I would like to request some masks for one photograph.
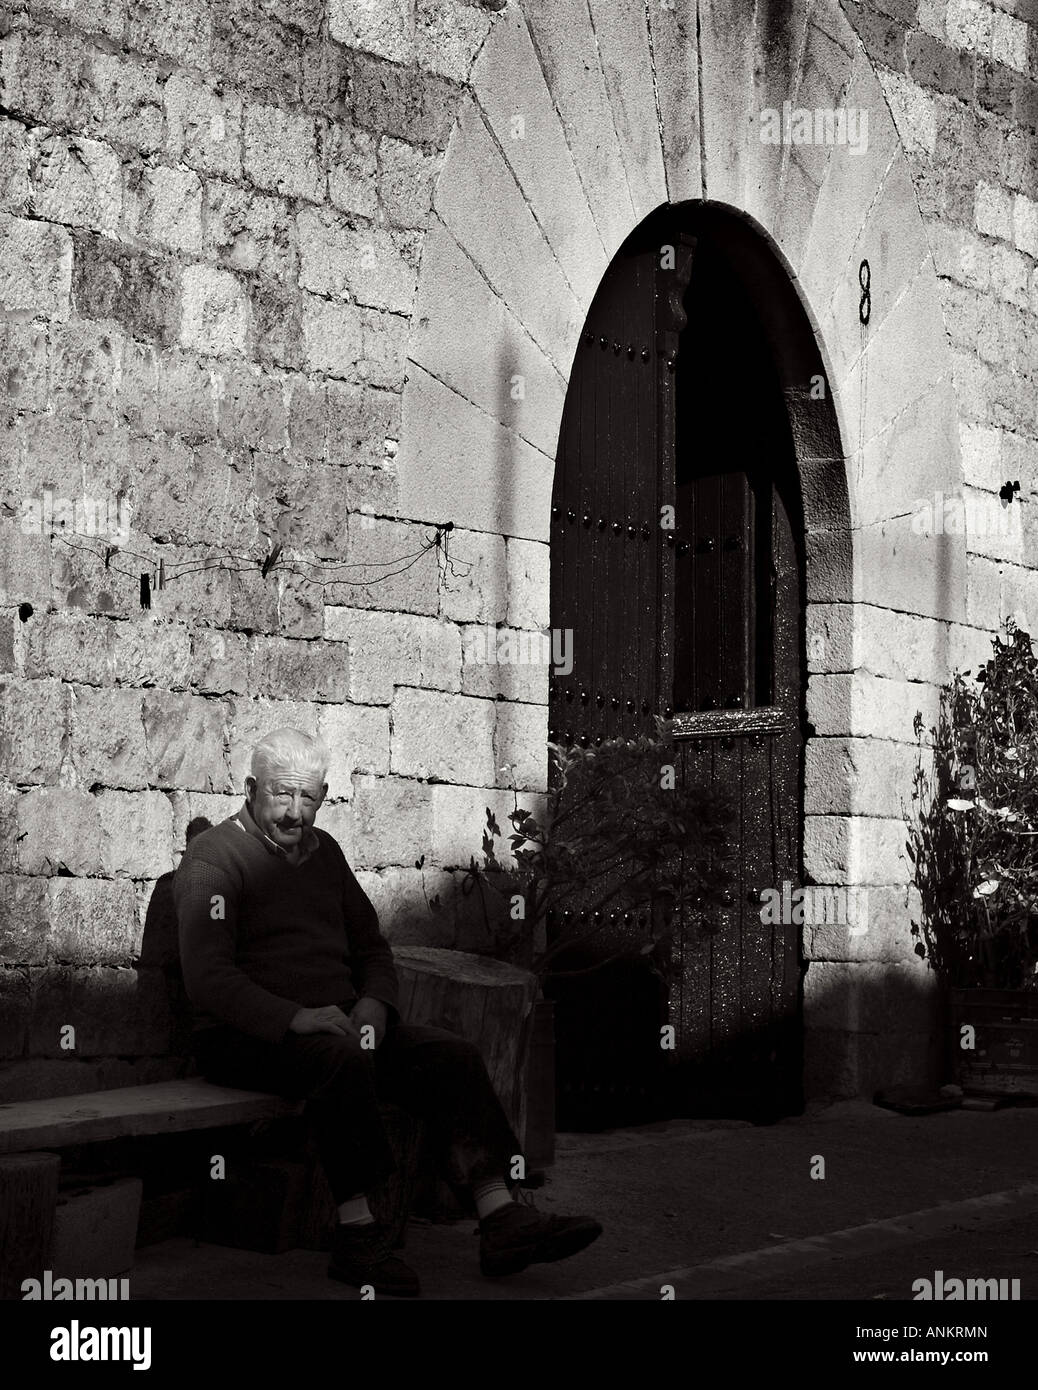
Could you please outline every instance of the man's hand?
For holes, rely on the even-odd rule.
[[[357,1001],[350,1012],[350,1019],[358,1030],[369,1024],[374,1028],[374,1038],[376,1048],[380,1045],[385,1035],[388,1017],[388,1011],[385,1003],[365,995]]]
[[[358,1028],[344,1012],[335,1005],[312,1008],[301,1008],[293,1018],[289,1026],[291,1032],[299,1034],[330,1033],[338,1035],[359,1037]]]

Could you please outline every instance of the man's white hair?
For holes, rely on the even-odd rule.
[[[324,782],[330,758],[329,751],[322,741],[296,729],[282,728],[267,735],[253,747],[249,774],[259,782],[272,767],[287,766],[297,771],[315,774]]]

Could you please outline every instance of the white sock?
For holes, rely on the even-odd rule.
[[[502,1179],[494,1179],[472,1184],[472,1193],[475,1201],[479,1220],[483,1219],[504,1206],[511,1205],[513,1200],[507,1187]]]
[[[340,1225],[355,1225],[372,1224],[374,1220],[365,1195],[361,1194],[340,1204],[338,1208]]]

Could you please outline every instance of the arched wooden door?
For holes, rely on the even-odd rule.
[[[758,316],[707,217],[693,220],[668,209],[649,220],[623,245],[599,286],[574,363],[562,422],[553,497],[551,544],[551,626],[573,630],[573,672],[549,683],[549,738],[584,745],[651,732],[656,712],[675,717],[675,766],[694,784],[724,787],[739,807],[735,852],[738,885],[710,943],[686,927],[675,939],[672,979],[664,997],[637,968],[594,973],[550,988],[557,1001],[560,1125],[576,1127],[634,1122],[664,1111],[763,1114],[800,1109],[800,957],[797,925],[760,922],[760,891],[798,883],[801,852],[802,526],[793,446],[779,382]],[[668,1058],[659,1049],[659,1019],[675,1024],[677,1051]],[[608,934],[576,964],[616,949]],[[660,526],[664,507],[673,508],[674,529]]]

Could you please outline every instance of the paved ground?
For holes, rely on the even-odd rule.
[[[498,1280],[483,1280],[478,1271],[474,1221],[442,1226],[411,1222],[405,1255],[421,1275],[425,1298],[453,1300],[660,1299],[663,1284],[672,1284],[676,1299],[913,1299],[912,1282],[943,1269],[945,1277],[1020,1278],[1022,1300],[1038,1297],[1038,1109],[1008,1109],[991,1113],[956,1111],[920,1118],[900,1116],[863,1102],[848,1102],[764,1128],[738,1122],[675,1121],[604,1134],[559,1136],[557,1161],[534,1199],[546,1211],[594,1213],[606,1229],[596,1244],[572,1260]],[[324,1254],[296,1250],[277,1257],[171,1240],[138,1252],[130,1290],[136,1299],[356,1299],[357,1292],[326,1279]]]

